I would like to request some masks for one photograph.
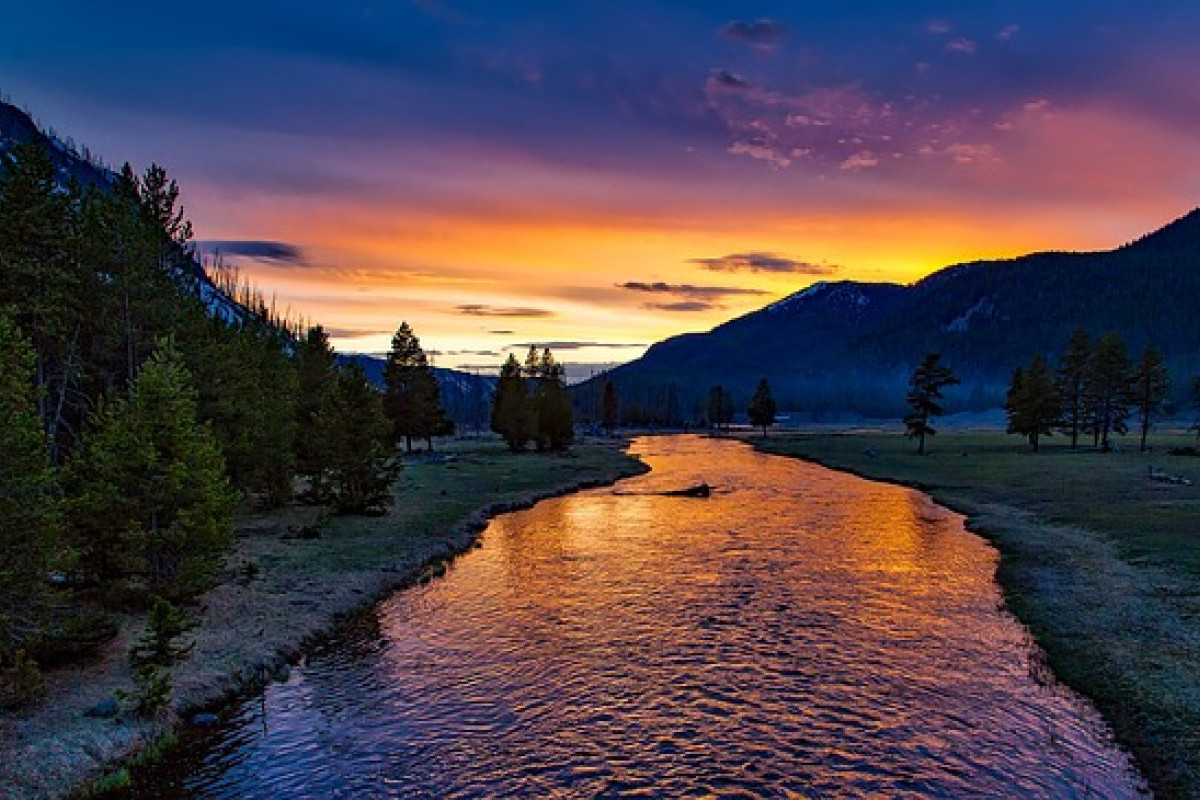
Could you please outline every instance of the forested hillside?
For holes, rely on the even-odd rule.
[[[1152,344],[1162,351],[1171,372],[1175,404],[1185,403],[1189,377],[1200,371],[1200,330],[1194,309],[1200,298],[1200,211],[1194,211],[1157,232],[1112,251],[1089,253],[1037,253],[1009,260],[977,262],[948,267],[910,286],[850,282],[818,283],[782,301],[703,333],[674,337],[652,347],[642,358],[614,370],[609,376],[619,387],[627,412],[658,419],[684,419],[701,409],[711,386],[722,385],[733,390],[737,406],[743,408],[759,379],[767,377],[783,410],[823,415],[894,415],[901,409],[907,377],[926,352],[939,352],[964,382],[947,400],[951,410],[999,408],[1013,368],[1039,353],[1049,357],[1061,351],[1075,328],[1097,337],[1115,331],[1135,353]],[[595,384],[576,388],[580,399],[597,394]]]

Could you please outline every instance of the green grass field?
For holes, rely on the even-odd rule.
[[[1158,797],[1200,799],[1200,458],[1168,455],[1168,449],[1195,444],[1194,436],[1181,432],[1153,436],[1149,453],[1139,453],[1135,437],[1124,437],[1117,452],[1072,451],[1056,438],[1034,455],[1021,438],[997,433],[944,433],[928,441],[929,455],[915,456],[913,442],[896,433],[774,433],[767,438],[745,437],[763,451],[802,458],[872,478],[909,485],[929,492],[936,500],[967,515],[970,527],[992,541],[1003,555],[997,576],[1011,610],[1029,626],[1056,676],[1096,702],[1124,744],[1132,749]],[[1151,480],[1150,468],[1191,481],[1191,486]]]

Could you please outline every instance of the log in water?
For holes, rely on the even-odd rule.
[[[395,594],[371,617],[318,650],[282,684],[239,706],[228,723],[194,735],[177,756],[139,781],[139,797],[536,797],[1065,798],[1142,796],[1141,781],[1092,708],[1043,674],[1025,630],[1005,612],[993,578],[997,553],[963,528],[963,520],[917,493],[753,451],[740,443],[684,436],[640,439],[633,448],[654,470],[620,485],[553,500],[494,521],[484,534],[485,547],[460,560],[443,580]],[[705,502],[661,492],[702,483],[715,487]]]

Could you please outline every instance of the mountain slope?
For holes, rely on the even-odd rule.
[[[940,352],[965,383],[949,397],[951,408],[975,409],[999,406],[1012,369],[1038,352],[1058,354],[1073,329],[1080,326],[1094,335],[1116,330],[1127,342],[1132,356],[1151,343],[1164,350],[1179,388],[1200,368],[1200,325],[1196,324],[1196,307],[1200,300],[1200,210],[1196,210],[1155,232],[1115,250],[1091,253],[1045,252],[1007,260],[973,262],[947,267],[910,286],[848,282],[818,283],[790,297],[701,334],[686,334],[655,345],[641,358],[610,373],[628,402],[662,411],[663,397],[678,397],[674,402],[687,419],[689,409],[702,408],[710,386],[720,384],[733,390],[737,404],[742,406],[760,377],[769,379],[782,409],[829,413],[893,414],[902,406],[907,374],[926,352]]]

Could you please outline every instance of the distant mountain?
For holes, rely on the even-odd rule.
[[[1096,335],[1115,330],[1126,340],[1133,358],[1150,343],[1164,351],[1180,398],[1185,394],[1187,378],[1200,372],[1200,208],[1141,239],[1111,251],[1087,253],[1044,252],[1007,260],[973,262],[945,268],[909,286],[881,283],[823,282],[702,334],[685,334],[652,346],[642,358],[611,371],[625,405],[650,418],[676,413],[685,420],[705,406],[709,386],[720,384],[731,390],[741,408],[762,376],[770,381],[781,410],[834,414],[894,414],[902,407],[907,375],[926,352],[940,352],[964,383],[948,394],[949,408],[971,411],[1000,405],[1013,368],[1039,352],[1055,357],[1076,326]],[[576,389],[580,399],[597,395],[594,381]]]
[[[475,429],[487,430],[489,426],[492,396],[497,382],[496,375],[478,375],[451,369],[434,367],[433,371],[441,392],[442,402],[449,416],[463,432]],[[383,372],[385,360],[375,356],[357,354],[343,355],[339,354],[338,359],[343,363],[357,363],[363,370],[368,380],[380,389],[384,388]]]

